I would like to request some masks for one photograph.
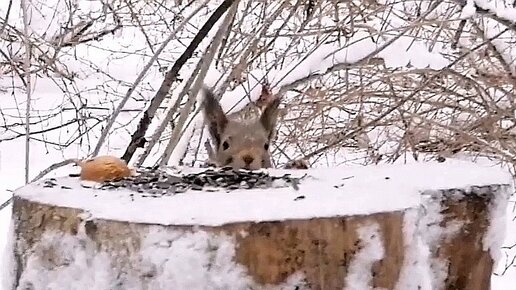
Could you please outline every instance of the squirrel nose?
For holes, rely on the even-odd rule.
[[[246,165],[247,165],[251,164],[254,160],[254,158],[253,157],[249,155],[244,155],[246,156],[242,156],[244,157],[242,158]]]

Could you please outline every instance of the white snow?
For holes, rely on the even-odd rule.
[[[358,31],[343,45],[335,44],[324,44],[300,58],[300,61],[292,63],[291,65],[280,71],[272,71],[268,73],[269,78],[274,80],[274,85],[280,87],[313,74],[323,73],[329,68],[339,64],[352,64],[357,63],[389,41],[389,39],[382,39],[375,43],[365,31]],[[437,51],[429,51],[426,45],[422,41],[409,37],[402,36],[386,48],[378,53],[378,56],[384,58],[386,66],[394,68],[397,67],[403,67],[410,63],[415,67],[420,68],[425,68],[440,69],[449,64],[449,60],[447,60]]]
[[[493,0],[495,1],[479,0],[469,0],[474,2],[474,4],[483,9],[487,10],[497,16],[501,18],[509,21],[513,23],[516,23],[516,8],[512,7],[507,7],[503,1],[499,1]]]
[[[216,236],[203,231],[192,233],[170,232],[164,230],[156,229],[152,231],[143,242],[141,253],[142,261],[142,268],[149,269],[151,276],[157,277],[149,283],[149,289],[245,289],[252,281],[246,275],[246,268],[237,264],[233,260],[235,253],[234,242],[232,238],[224,235]]]
[[[365,290],[372,289],[371,284],[372,278],[372,267],[374,263],[380,260],[384,257],[385,251],[382,241],[382,237],[380,233],[378,224],[374,223],[361,227],[357,230],[360,241],[360,248],[349,265],[349,271],[346,277],[346,284],[349,289],[360,290]]]
[[[45,233],[37,245],[27,251],[28,261],[27,267],[21,277],[19,289],[29,288],[35,290],[76,290],[93,289],[104,290],[121,289],[128,290],[151,289],[174,289],[207,290],[224,289],[231,290],[258,289],[269,290],[288,290],[303,286],[303,275],[294,272],[284,283],[273,286],[258,286],[247,273],[246,268],[236,263],[234,238],[223,234],[213,234],[203,231],[191,232],[176,230],[168,230],[158,226],[151,226],[147,233],[142,233],[141,244],[130,256],[99,248],[84,232],[82,225],[78,235]]]
[[[506,172],[492,168],[479,166],[469,163],[446,164],[428,163],[399,166],[387,165],[368,168],[358,167],[343,167],[335,169],[319,169],[307,170],[308,176],[300,183],[298,192],[291,187],[268,190],[255,189],[226,192],[192,192],[154,199],[138,197],[131,201],[131,191],[124,189],[113,191],[105,191],[81,187],[77,179],[66,177],[57,179],[58,186],[54,188],[42,188],[43,181],[17,189],[16,196],[42,203],[81,209],[90,213],[93,218],[168,225],[178,224],[195,225],[219,225],[229,223],[249,221],[265,221],[368,214],[401,210],[419,206],[422,191],[452,188],[463,188],[474,185],[509,184],[511,179]],[[270,170],[271,174],[279,174],[287,172],[282,170]],[[295,175],[302,175],[305,171],[291,171]],[[65,185],[73,189],[60,189],[58,185]],[[306,197],[300,200],[294,200],[301,195]]]
[[[110,265],[110,257],[107,253],[99,252],[93,242],[86,242],[83,238],[65,234],[51,233],[45,233],[39,242],[28,253],[26,269],[21,276],[18,288],[23,289],[29,288],[34,289],[76,290],[87,289],[113,289],[117,281]]]
[[[440,225],[443,220],[442,209],[440,204],[441,196],[434,197],[429,195],[424,197],[422,210],[425,212],[420,217],[418,232],[424,242],[423,247],[419,249],[424,253],[430,250],[431,248],[436,249],[441,242],[441,241],[452,237],[457,231],[457,227],[448,228],[444,228]],[[430,289],[442,289],[444,281],[448,274],[447,269],[447,261],[437,258],[432,258],[429,255],[427,260],[428,266],[427,270],[430,278],[431,285]],[[433,253],[425,253],[428,255]]]
[[[509,196],[512,192],[508,192],[501,190],[497,193],[502,196],[491,201],[489,209],[490,215],[489,219],[490,221],[490,225],[484,238],[482,242],[484,250],[489,250],[490,255],[494,260],[496,265],[500,262],[501,258],[501,248],[503,244],[506,234],[507,227],[506,223],[507,207]]]
[[[476,12],[475,1],[473,0],[467,0],[466,4],[462,10],[461,13],[459,17],[462,19],[470,18],[474,16]]]
[[[405,257],[404,261],[398,282],[395,287],[396,290],[415,289],[425,290],[440,289],[432,286],[433,281],[431,273],[429,261],[430,255],[429,246],[427,242],[422,239],[422,231],[425,231],[426,225],[420,222],[421,216],[420,209],[410,209],[405,212],[403,224],[404,243],[405,251]]]
[[[0,247],[0,260],[2,266],[0,270],[0,289],[11,289],[14,281],[16,266],[14,258],[14,234],[15,236],[14,227],[14,221],[10,220],[7,233],[7,237],[5,247]]]

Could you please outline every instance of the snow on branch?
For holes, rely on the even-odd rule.
[[[486,15],[491,18],[506,26],[511,30],[516,31],[516,8],[512,7],[507,7],[504,1],[468,0],[466,1],[462,0],[455,0],[460,3],[463,7],[461,14],[461,18],[467,18],[471,17],[477,13],[481,14]]]

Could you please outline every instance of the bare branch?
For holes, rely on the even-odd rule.
[[[78,164],[80,163],[79,159],[73,158],[71,159],[67,159],[57,163],[53,164],[44,170],[39,173],[36,177],[31,180],[31,183],[36,181],[42,178],[49,173],[57,169],[70,164]]]
[[[30,71],[31,61],[31,44],[28,38],[29,32],[28,13],[29,13],[27,4],[25,0],[21,0],[21,5],[24,29],[24,33],[27,37],[24,38],[25,50],[25,54],[24,69],[26,80],[26,101],[25,124],[26,122],[25,131],[25,183],[27,184],[29,181],[30,152],[30,126],[29,122],[31,110],[31,75]]]
[[[172,135],[159,163],[160,166],[165,166],[168,162],[171,155],[179,140],[181,131],[195,101],[198,93],[203,85],[204,79],[217,50],[223,39],[224,34],[233,20],[237,8],[240,1],[236,0],[232,5],[210,45],[209,45],[205,54],[201,60],[202,64],[198,75],[194,83],[187,103],[183,109],[177,122]]]
[[[162,84],[158,91],[151,101],[150,105],[145,112],[137,127],[136,131],[132,134],[130,143],[122,157],[128,164],[137,148],[142,146],[144,142],[144,136],[155,114],[158,107],[168,93],[180,70],[185,63],[191,56],[200,43],[215,24],[231,5],[236,0],[224,0],[201,28],[184,52],[174,64],[172,68],[168,71]]]
[[[111,116],[108,122],[104,128],[100,136],[96,146],[91,156],[97,156],[108,134],[120,113],[122,109],[131,96],[136,87],[138,86],[154,62],[165,48],[168,44],[176,35],[188,22],[194,16],[198,13],[207,1],[207,0],[196,9],[187,17],[180,24],[168,37],[161,45],[154,54],[140,73],[132,85],[128,90]]]

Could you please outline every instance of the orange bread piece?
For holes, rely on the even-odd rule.
[[[79,167],[81,167],[80,179],[83,180],[99,182],[111,181],[120,179],[131,176],[133,173],[129,168],[124,160],[117,157],[111,156],[99,156],[92,159],[84,161],[78,161],[77,163]]]

